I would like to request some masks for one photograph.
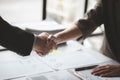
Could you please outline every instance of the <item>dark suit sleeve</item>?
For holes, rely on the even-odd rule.
[[[13,26],[12,26],[5,21],[0,17],[0,45],[1,45],[12,51],[13,51],[23,56],[29,55],[32,49],[34,41],[34,35],[18,28]]]

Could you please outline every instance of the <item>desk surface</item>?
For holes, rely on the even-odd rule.
[[[9,51],[0,52],[0,79],[4,79],[20,77],[29,76],[29,75],[42,74],[47,72],[47,73],[56,71],[56,66],[57,68],[57,70],[65,70],[71,68],[80,67],[85,66],[86,61],[87,62],[89,63],[92,62],[94,63],[93,59],[89,59],[89,61],[85,60],[82,60],[84,61],[78,64],[77,65],[71,62],[70,63],[68,58],[74,59],[78,59],[74,57],[74,58],[70,55],[76,56],[72,54],[74,53],[78,53],[77,56],[79,53],[77,52],[81,52],[80,55],[82,54],[83,55],[78,58],[79,60],[83,59],[87,56],[89,57],[90,55],[90,57],[92,56],[97,58],[99,64],[100,63],[102,64],[100,65],[107,64],[109,62],[111,64],[117,64],[117,62],[112,60],[113,59],[108,58],[105,56],[96,51],[89,49],[86,48],[79,44],[78,42],[74,41],[71,41],[67,42],[67,44],[59,47],[57,52],[53,52],[56,54],[50,53],[48,56],[44,57],[40,57],[33,51],[30,56],[23,57],[16,54],[16,53]],[[88,55],[84,55],[81,53],[84,53]],[[62,60],[66,58],[67,58],[66,60]],[[61,67],[61,64],[65,66],[63,66]],[[90,65],[91,64],[86,64],[86,65]],[[59,62],[60,64],[56,63]],[[59,66],[60,66],[59,69],[58,66]],[[84,64],[82,63],[85,62]],[[68,56],[65,56],[66,55]],[[76,61],[77,63],[77,60]],[[90,61],[91,60],[93,61]],[[80,64],[82,65],[79,65]]]

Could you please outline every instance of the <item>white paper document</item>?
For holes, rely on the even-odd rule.
[[[44,62],[50,66],[52,68],[56,70],[61,70],[65,69],[74,68],[86,66],[90,65],[97,64],[101,63],[105,61],[104,58],[98,58],[99,56],[98,54],[98,57],[97,57],[91,53],[94,53],[94,51],[92,51],[85,49],[81,49],[79,50],[69,50],[61,54],[59,54],[47,56],[42,59],[43,61]]]
[[[61,71],[61,70],[68,69],[81,67],[98,64],[104,63],[108,61],[112,62],[110,61],[112,60],[102,55],[98,52],[90,49],[87,49],[80,45],[78,42],[70,41],[65,45],[58,48],[58,50],[54,51],[48,55],[44,57],[41,57],[39,56],[33,51],[31,55],[27,57],[21,57],[12,52],[9,51],[5,52],[1,52],[0,59],[0,80],[5,79],[13,79],[14,77],[14,80],[78,80],[78,79],[67,72],[65,71]],[[31,75],[35,75],[35,74],[39,76],[29,76]],[[60,70],[60,71],[61,72],[57,71],[58,70]],[[55,71],[57,72],[52,72]],[[20,77],[22,78],[17,78]]]
[[[34,75],[21,78],[13,79],[11,80],[81,80],[69,72],[67,71],[57,71],[55,72],[47,73],[38,75]]]
[[[0,61],[0,80],[2,79],[6,79],[18,77],[29,75],[41,73],[45,72],[54,71],[52,69],[40,61],[36,59],[38,58],[32,57],[27,57],[23,59],[14,60],[6,61]]]

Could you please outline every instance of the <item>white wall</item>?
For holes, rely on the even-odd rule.
[[[0,0],[0,15],[5,18],[5,19],[11,23],[22,22],[24,22],[37,21],[42,19],[42,0]]]

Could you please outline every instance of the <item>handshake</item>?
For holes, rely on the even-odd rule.
[[[55,49],[57,49],[57,38],[56,37],[45,32],[44,32],[40,34],[36,37],[36,38],[33,49],[34,49],[39,56],[44,56],[48,54],[50,52]]]

